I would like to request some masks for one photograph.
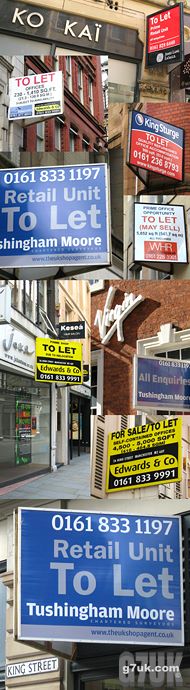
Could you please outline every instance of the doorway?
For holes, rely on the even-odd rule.
[[[71,393],[70,396],[69,423],[69,437],[70,459],[77,456],[80,457],[81,454],[85,452],[89,452],[90,446],[90,399],[82,396]]]

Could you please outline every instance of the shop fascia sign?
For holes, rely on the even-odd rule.
[[[125,293],[123,302],[119,305],[118,303],[114,308],[111,308],[116,290],[114,287],[110,287],[107,296],[105,306],[103,311],[98,309],[95,318],[94,325],[98,326],[100,336],[102,344],[107,344],[113,336],[116,331],[117,333],[117,339],[120,343],[124,341],[123,326],[124,321],[129,315],[138,305],[144,301],[144,297],[141,295],[136,296],[131,293]]]
[[[93,42],[98,43],[101,30],[102,26],[99,22],[94,22],[93,29],[92,26],[84,22],[83,28],[81,30],[81,22],[75,21],[72,17],[66,20],[63,29],[63,36],[71,36],[74,38],[80,39],[87,38],[90,42],[95,41]],[[35,30],[43,26],[45,19],[42,12],[30,12],[26,9],[22,9],[19,3],[19,6],[16,6],[13,15],[12,19],[12,23],[23,27],[27,25]],[[79,24],[80,28],[78,31],[78,25]]]
[[[6,665],[6,678],[14,678],[33,675],[44,673],[54,672],[58,670],[59,666],[59,662],[58,658],[54,657],[38,659],[33,660],[25,661],[27,660],[19,661],[15,662],[17,663],[11,664]]]
[[[32,373],[34,372],[35,354],[35,349],[34,340],[31,336],[12,326],[8,325],[0,326],[0,360],[5,361],[10,364],[17,368],[22,369],[28,370]]]

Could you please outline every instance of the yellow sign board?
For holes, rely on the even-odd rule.
[[[145,487],[165,483],[176,482],[181,480],[182,433],[182,417],[174,419],[168,419],[128,429],[110,433],[108,437],[108,464],[107,469],[106,492],[112,492]]]
[[[36,381],[52,383],[54,382],[73,385],[83,383],[82,347],[81,343],[56,339],[44,338],[36,338],[36,355],[35,378]]]

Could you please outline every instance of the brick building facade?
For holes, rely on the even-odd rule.
[[[94,400],[94,410],[103,415],[116,414],[134,414],[135,410],[133,406],[133,359],[138,349],[138,343],[141,342],[141,354],[151,357],[156,353],[168,350],[173,351],[173,358],[190,359],[190,301],[189,280],[166,282],[162,281],[117,281],[104,281],[104,285],[100,287],[100,291],[93,292],[91,299],[92,305],[92,393]],[[144,299],[128,314],[123,323],[123,332],[124,340],[119,342],[115,331],[106,344],[102,344],[98,327],[94,323],[98,309],[103,312],[110,286],[116,289],[110,304],[110,310],[114,309],[117,304],[121,306],[126,294],[132,293],[134,297],[141,295]],[[113,323],[112,320],[106,328],[106,333]],[[143,349],[143,342],[146,338],[146,348]],[[179,356],[175,353],[183,351]]]
[[[46,55],[43,59],[39,57],[25,57],[25,74],[49,72],[59,69],[64,73],[64,114],[47,120],[42,123],[29,125],[24,130],[24,151],[70,151],[74,152],[100,150],[104,149],[105,143],[104,113],[103,92],[100,56],[80,56],[74,57],[62,55],[55,58]]]

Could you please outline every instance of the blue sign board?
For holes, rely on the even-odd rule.
[[[110,643],[145,644],[170,646],[183,645],[183,616],[180,518],[176,517],[144,516],[81,511],[82,512],[50,509],[20,508],[18,512],[19,537],[18,560],[18,638],[27,640],[56,640]]]
[[[135,385],[134,406],[139,408],[144,407],[153,408],[177,411],[190,409],[190,361],[169,359],[156,357],[152,358],[140,357],[135,358]]]
[[[0,267],[54,266],[58,265],[67,266],[106,265],[110,262],[109,247],[107,171],[107,166],[103,164],[95,165],[83,165],[29,168],[0,170]]]

